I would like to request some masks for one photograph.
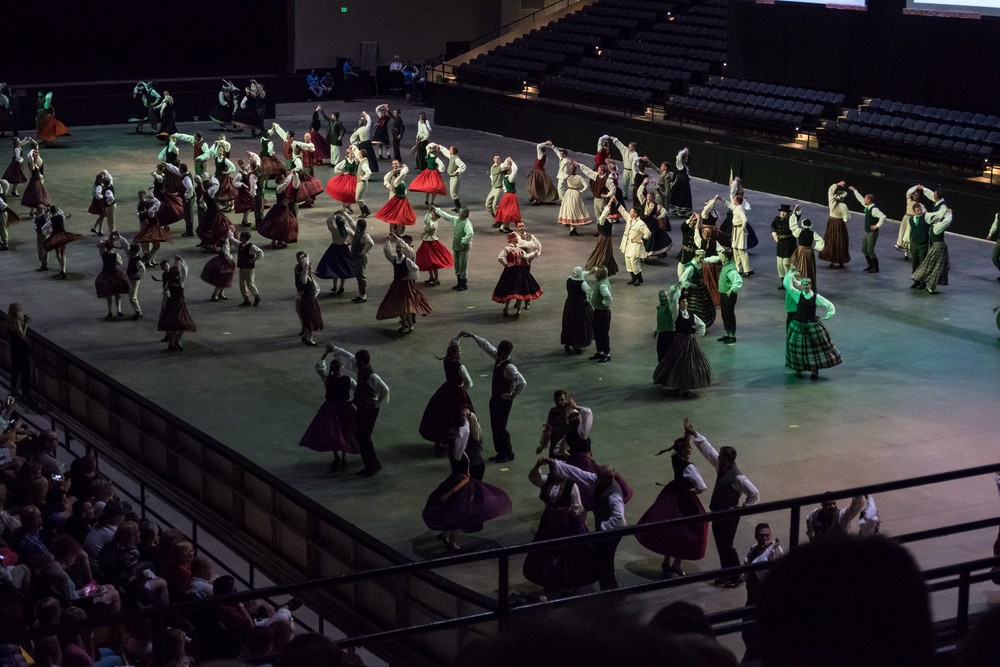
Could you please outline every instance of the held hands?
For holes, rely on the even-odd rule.
[[[693,425],[689,418],[685,417],[683,421],[683,425],[686,437],[696,437],[697,433],[693,426]]]

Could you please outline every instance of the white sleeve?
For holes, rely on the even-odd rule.
[[[683,477],[693,484],[695,493],[700,493],[707,489],[707,485],[697,469],[693,464],[689,464],[684,470]]]

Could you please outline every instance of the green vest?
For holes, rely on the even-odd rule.
[[[515,183],[509,179],[509,178],[506,174],[503,178],[503,183],[504,191],[508,193],[516,193]]]
[[[347,174],[354,176],[357,174],[359,167],[359,163],[355,162],[353,163],[349,161],[346,164],[346,168],[345,170]]]
[[[404,182],[400,181],[393,189],[393,193],[395,197],[405,198],[407,194],[407,187]]]
[[[603,296],[600,291],[601,285],[607,285],[610,294],[610,285],[608,279],[604,279],[597,282],[589,296],[589,301],[594,310],[610,310],[610,305],[603,305]]]
[[[718,282],[718,291],[721,293],[728,293],[732,290],[731,270],[735,268],[735,264],[732,260],[722,266],[722,267]]]
[[[912,216],[910,222],[910,243],[918,245],[926,245],[929,239],[930,227],[927,223],[924,215],[919,216]]]
[[[872,233],[878,229],[872,231],[871,227],[876,224],[877,224],[878,220],[871,212],[875,209],[874,205],[865,209],[865,233]]]

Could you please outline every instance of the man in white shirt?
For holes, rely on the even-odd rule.
[[[511,360],[513,345],[510,341],[502,340],[497,348],[487,340],[477,335],[463,331],[458,336],[473,339],[480,348],[495,361],[492,383],[492,390],[489,406],[493,442],[497,453],[488,460],[497,463],[506,463],[515,459],[511,444],[511,440],[507,425],[513,401],[523,390],[526,385],[526,381]]]
[[[861,249],[868,263],[865,272],[879,273],[879,263],[875,251],[875,245],[877,241],[879,230],[887,218],[875,204],[874,196],[870,194],[863,196],[851,185],[848,189],[854,194],[859,203],[863,206],[864,216],[864,234]]]
[[[371,366],[370,353],[366,350],[359,350],[356,355],[333,345],[327,342],[326,351],[341,363],[343,370],[357,372],[357,385],[353,399],[357,409],[357,433],[359,450],[365,467],[355,474],[368,478],[382,470],[382,466],[377,457],[372,440],[372,436],[381,406],[388,404],[390,396],[389,388]]]
[[[838,509],[836,499],[831,497],[824,498],[821,502],[821,507],[812,511],[806,518],[806,532],[810,541],[840,537],[846,535],[852,520],[860,514],[866,503],[864,496],[854,496],[848,509]]]

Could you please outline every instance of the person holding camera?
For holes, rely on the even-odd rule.
[[[10,387],[11,395],[19,396],[25,402],[30,401],[30,374],[29,361],[31,349],[27,339],[27,328],[30,318],[24,314],[21,304],[17,303],[11,303],[8,310],[7,327],[7,337],[10,345],[11,365],[11,380]]]

